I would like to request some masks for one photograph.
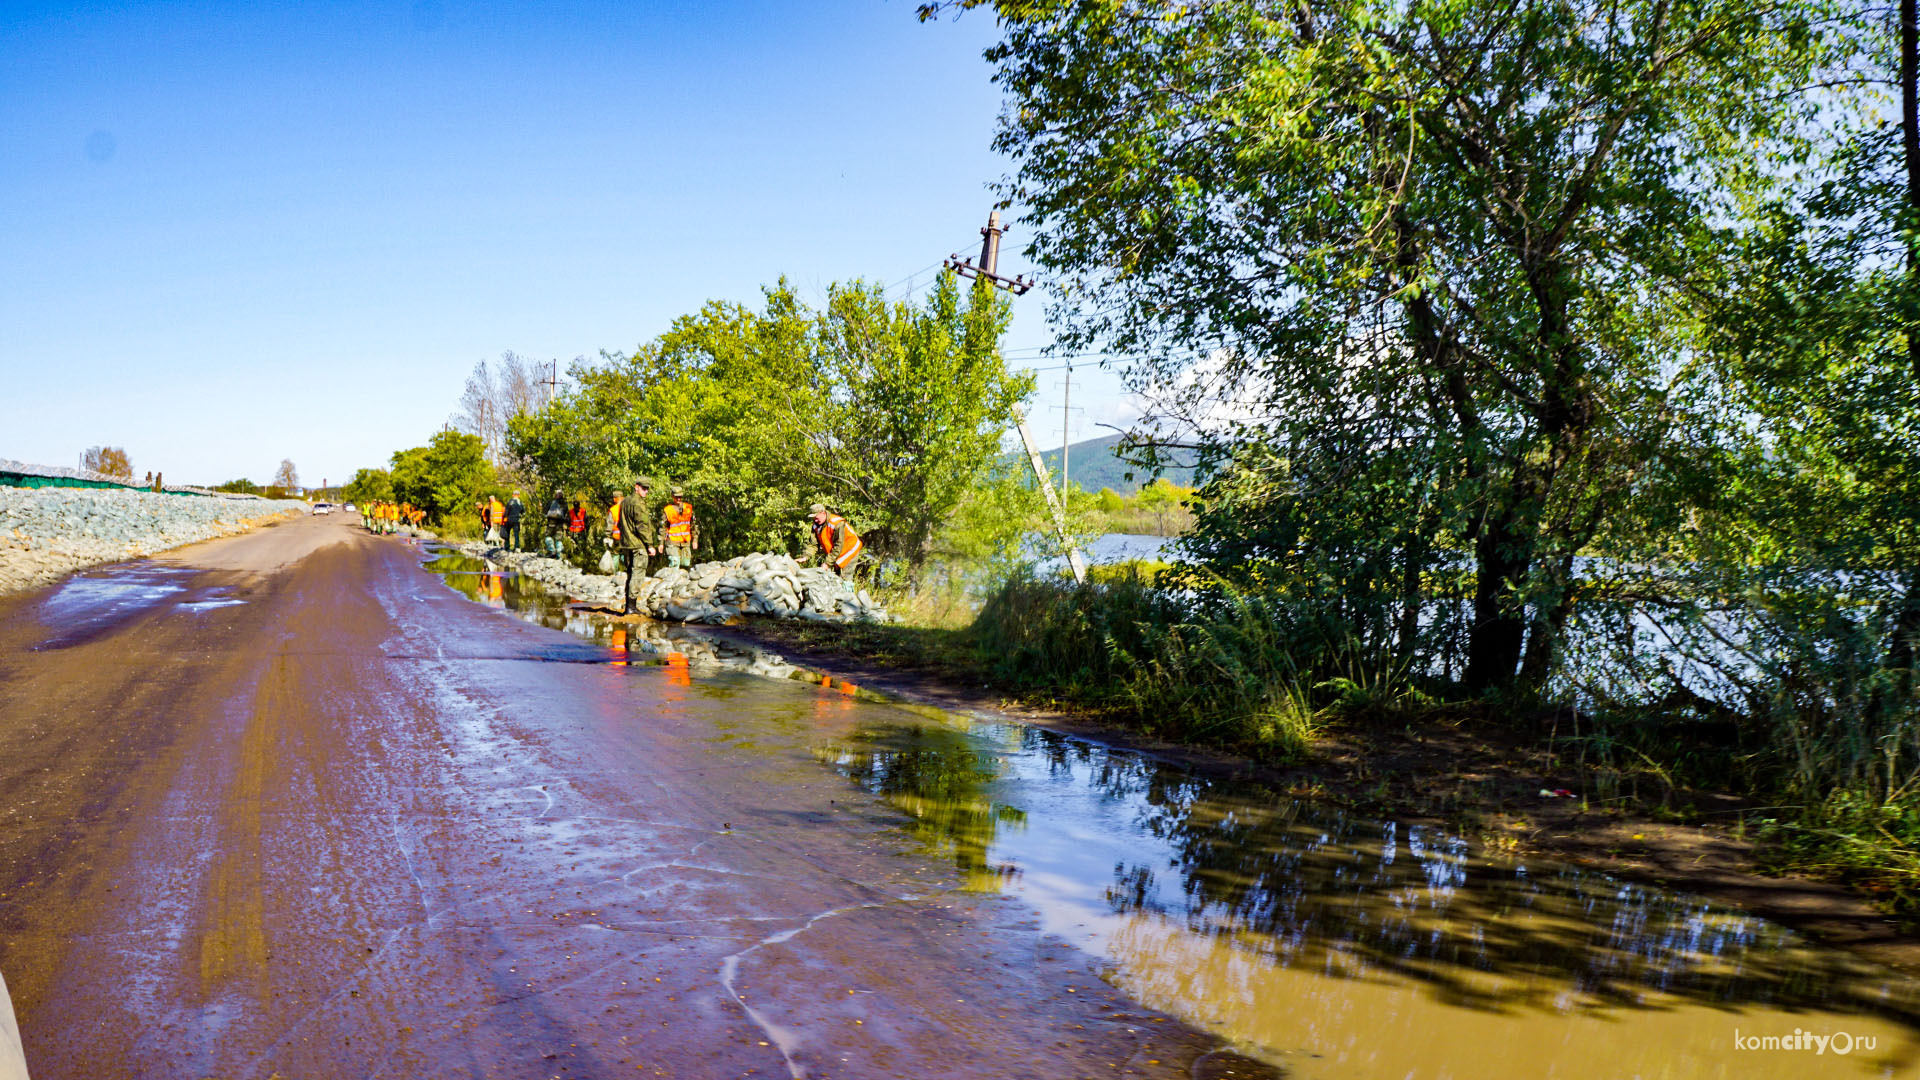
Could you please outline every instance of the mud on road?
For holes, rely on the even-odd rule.
[[[1139,1007],[1096,977],[1090,959],[1055,947],[1018,901],[971,891],[953,862],[928,855],[886,801],[860,798],[815,755],[819,739],[852,730],[866,704],[798,684],[751,696],[668,668],[621,663],[604,647],[492,615],[421,571],[419,550],[322,517],[181,551],[166,560],[94,571],[0,602],[0,948],[35,1078],[450,1076],[1255,1076],[1271,1071],[1223,1050],[1219,1039]]]

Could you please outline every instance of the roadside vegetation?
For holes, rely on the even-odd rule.
[[[1194,517],[1191,507],[1196,491],[1194,487],[1177,485],[1163,478],[1156,478],[1130,495],[1122,495],[1105,487],[1088,497],[1076,488],[1072,490],[1073,501],[1090,500],[1092,508],[1099,512],[1100,532],[1169,537],[1181,535],[1193,526]]]
[[[132,479],[133,469],[130,458],[124,448],[108,446],[95,446],[87,449],[83,454],[81,468],[110,476]]]
[[[1177,739],[1283,761],[1310,754],[1320,734],[1363,722],[1434,731],[1470,718],[1540,744],[1589,778],[1596,807],[1644,803],[1685,818],[1695,791],[1733,792],[1778,866],[1854,882],[1909,916],[1920,914],[1920,236],[1920,136],[1896,122],[1917,91],[1891,12],[1811,3],[1553,4],[1146,5],[997,2],[1002,39],[988,51],[1008,100],[996,144],[1016,166],[1002,195],[1022,211],[1064,350],[1108,354],[1154,408],[1123,449],[1145,477],[1177,457],[1199,485],[1068,493],[1069,531],[1181,535],[1177,559],[1098,570],[1084,586],[1034,566],[1047,518],[1001,443],[1032,383],[1000,358],[1009,301],[949,277],[916,305],[860,281],[833,286],[817,310],[779,282],[752,305],[716,301],[631,351],[573,363],[566,384],[543,393],[521,367],[463,406],[463,425],[354,478],[347,496],[403,498],[454,530],[483,489],[521,485],[532,513],[555,492],[601,508],[638,472],[689,489],[709,551],[805,550],[804,507],[826,501],[861,528],[896,624],[832,630],[834,647],[878,661],[916,664]],[[798,626],[778,633],[819,646],[824,630]],[[925,5],[927,17],[991,0]]]
[[[1561,744],[1613,790],[1719,788],[1744,795],[1781,865],[1841,877],[1880,892],[1896,910],[1920,914],[1920,706],[1914,678],[1920,623],[1920,134],[1899,123],[1916,102],[1914,49],[1891,8],[1711,0],[1675,10],[1667,4],[1129,4],[964,0],[923,5],[922,16],[991,5],[1003,33],[987,55],[1008,98],[996,144],[1016,165],[1002,195],[1022,210],[1069,349],[1113,353],[1165,422],[1134,432],[1135,453],[1194,452],[1203,468],[1184,563],[1156,579],[1170,606],[1141,605],[1132,586],[1061,587],[1053,604],[1014,590],[984,609],[1022,611],[1019,627],[994,632],[1014,669],[1043,670],[1020,649],[1034,641],[1064,689],[1096,670],[1122,685],[1156,676],[1211,680],[1232,698],[1250,670],[1274,673],[1267,709],[1300,692],[1319,711],[1364,700],[1437,717],[1460,707]],[[1224,632],[1254,610],[1286,664],[1247,664],[1250,635]]]

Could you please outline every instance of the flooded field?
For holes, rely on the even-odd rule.
[[[888,702],[848,686],[794,687],[819,677],[771,656],[678,627],[625,623],[566,608],[563,599],[476,561],[439,554],[426,564],[459,592],[511,615],[600,643],[606,663],[659,663],[723,692],[742,714],[800,692],[836,694],[853,716],[810,737],[812,760],[850,790],[888,806],[919,848],[949,862],[963,892],[1009,899],[1030,911],[1045,940],[1037,955],[1001,957],[1004,965],[1043,963],[1076,953],[1093,958],[1111,985],[1139,1003],[1209,1031],[1288,1076],[1337,1078],[1556,1077],[1901,1077],[1920,1071],[1920,1003],[1911,980],[1810,942],[1737,910],[1562,865],[1476,857],[1458,836],[1357,817],[1252,786],[1209,781],[1150,758],[1033,728]],[[752,732],[727,732],[740,754],[754,753]]]

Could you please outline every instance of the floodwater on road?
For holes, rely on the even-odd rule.
[[[1592,1077],[1894,1077],[1920,1074],[1920,1004],[1913,981],[1707,900],[1550,863],[1475,857],[1464,840],[1435,830],[1361,818],[1249,784],[1208,780],[1152,758],[1027,726],[878,701],[842,685],[841,721],[801,732],[815,764],[854,795],[891,807],[916,848],[949,864],[958,892],[1017,904],[1041,938],[1031,955],[999,957],[1004,966],[1091,958],[1107,984],[1141,1006],[1211,1033],[1293,1078]],[[787,701],[808,672],[768,655],[683,628],[617,621],[570,609],[538,585],[474,560],[440,553],[425,564],[460,593],[522,619],[580,635],[603,647],[605,663],[664,662],[675,677],[725,696],[737,717]],[[714,724],[713,740],[752,756],[765,728],[744,721]],[[729,980],[746,953],[729,958]]]

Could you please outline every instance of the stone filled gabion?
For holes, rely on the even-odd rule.
[[[306,504],[298,501],[235,500],[118,489],[49,487],[39,488],[0,487],[0,593],[32,588],[88,566],[151,555],[161,551],[238,532],[266,520],[306,511]]]
[[[824,621],[886,620],[887,615],[868,592],[822,567],[805,567],[786,554],[756,553],[727,560],[698,564],[690,569],[668,568],[642,582],[636,596],[636,608],[654,618],[685,623],[721,624],[738,617],[756,615]],[[485,559],[560,590],[573,599],[605,607],[621,607],[625,574],[589,574],[562,560],[470,542],[459,546],[464,553]]]

